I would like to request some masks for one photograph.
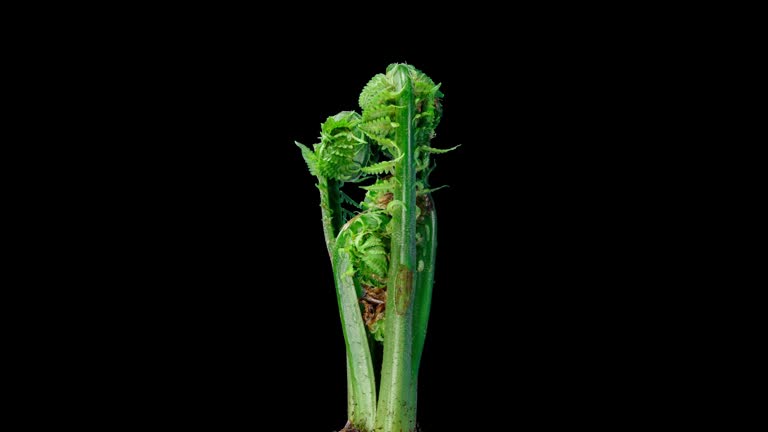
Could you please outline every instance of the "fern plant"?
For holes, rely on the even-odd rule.
[[[377,432],[415,431],[416,425],[418,373],[427,329],[434,277],[437,219],[428,177],[434,166],[431,155],[448,151],[429,147],[442,113],[440,87],[418,69],[406,64],[391,64],[384,74],[375,75],[361,92],[358,102],[362,112],[345,111],[328,118],[321,126],[320,141],[311,149],[297,142],[310,172],[317,177],[324,235],[332,266],[346,349],[348,392],[348,421],[344,431]],[[344,192],[343,187],[351,182],[365,189],[365,199],[358,204]],[[374,359],[375,344],[384,344],[381,359]],[[373,368],[380,368],[379,380]]]

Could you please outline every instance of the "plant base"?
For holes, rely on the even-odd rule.
[[[348,422],[347,423],[343,429],[338,432],[360,432],[359,430],[352,425],[350,424],[352,423]]]
[[[343,429],[337,432],[361,432],[360,430],[356,428],[349,422],[347,422],[347,423]],[[415,431],[413,432],[423,432],[417,425]]]

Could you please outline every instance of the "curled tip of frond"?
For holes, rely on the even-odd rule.
[[[376,104],[377,100],[382,97],[383,93],[387,91],[388,86],[385,74],[377,74],[366,84],[359,97],[359,104],[361,108],[365,110],[371,106]]]
[[[430,147],[429,142],[433,138],[442,113],[440,86],[421,71],[406,63],[394,63],[388,66],[386,73],[375,75],[364,87],[359,97],[362,114],[352,111],[343,111],[329,118],[321,125],[320,142],[314,146],[314,151],[298,144],[312,174],[343,181],[358,181],[368,175],[379,175],[392,172],[403,153],[395,142],[396,136],[403,127],[397,120],[402,117],[402,111],[409,106],[413,107],[413,135],[416,145],[417,171],[428,175],[431,154],[440,154],[455,149],[438,149]],[[401,100],[402,90],[406,84],[411,86],[413,93],[413,105],[406,104]],[[370,164],[370,160],[380,160],[381,156],[393,158],[391,160]],[[378,149],[372,149],[370,145],[376,145]]]
[[[320,143],[316,145],[314,153],[316,170],[322,176],[343,181],[352,181],[357,179],[361,174],[360,168],[367,163],[370,152],[369,145],[363,132],[359,127],[362,115],[353,111],[343,111],[329,118],[321,126]]]
[[[339,235],[339,245],[345,248],[350,253],[357,280],[364,285],[380,287],[383,289],[386,285],[386,276],[388,268],[388,260],[390,245],[386,229],[390,220],[389,216],[381,212],[366,212],[359,214],[347,222],[342,229],[343,234]]]
[[[335,115],[327,118],[327,119],[321,126],[321,130],[327,134],[339,129],[345,129],[352,130],[359,122],[361,118],[360,114],[354,111],[342,111]]]
[[[393,63],[388,66],[386,74],[377,74],[367,83],[360,95],[359,100],[360,107],[365,110],[384,100],[394,98],[399,92],[403,84],[401,78],[401,74],[404,73],[408,75],[415,90],[416,96],[429,94],[435,97],[441,97],[442,93],[439,92],[440,84],[435,84],[434,81],[421,71],[410,65],[402,63]]]

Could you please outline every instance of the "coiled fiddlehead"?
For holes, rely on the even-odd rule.
[[[367,164],[370,154],[369,145],[362,132],[358,127],[361,121],[361,116],[355,111],[343,111],[327,119],[321,126],[320,142],[314,145],[313,151],[300,143],[296,143],[301,149],[306,162],[310,170],[314,175],[345,182],[358,180],[363,175],[361,168]]]
[[[397,65],[390,65],[386,74],[379,74],[373,77],[365,87],[360,96],[359,103],[363,111],[360,129],[374,142],[380,145],[383,151],[393,158],[403,156],[394,142],[394,135],[397,128],[402,127],[394,119],[398,109],[406,108],[398,105],[399,91],[395,71]],[[441,84],[437,84],[421,71],[410,65],[404,65],[408,71],[413,89],[415,115],[413,119],[414,123],[415,153],[417,170],[421,172],[430,167],[430,153],[443,153],[453,149],[441,150],[429,147],[429,142],[435,135],[435,130],[442,117],[442,107],[440,99],[443,95],[439,89]],[[426,183],[426,174],[421,180]]]
[[[363,114],[345,111],[329,118],[321,127],[320,142],[311,149],[297,143],[312,174],[317,175],[323,213],[323,225],[334,271],[337,295],[347,349],[350,424],[367,431],[382,431],[411,430],[415,427],[416,383],[431,301],[436,245],[436,216],[427,177],[434,167],[430,155],[450,151],[432,148],[429,144],[442,117],[440,86],[412,65],[392,64],[385,73],[374,76],[363,89],[358,100]],[[374,383],[371,372],[372,357],[368,344],[372,339],[384,343],[380,383]],[[365,199],[358,205],[340,190],[345,182],[367,182]],[[356,213],[343,208],[341,204],[351,205]]]
[[[383,210],[363,212],[349,221],[342,229],[339,239],[338,247],[343,249],[349,254],[351,263],[347,273],[353,276],[358,288],[366,326],[375,340],[383,343],[384,333],[384,322],[386,303],[387,274],[389,265],[390,242],[388,229],[391,218]]]

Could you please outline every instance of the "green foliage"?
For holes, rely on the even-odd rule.
[[[314,152],[304,145],[300,143],[295,141],[294,143],[300,148],[303,157],[306,163],[311,174],[316,176],[320,176],[320,173],[317,167],[316,156]]]
[[[387,76],[383,74],[377,74],[366,84],[359,97],[359,106],[364,110],[371,108],[378,105],[382,105],[384,100],[393,98],[391,85],[389,84]]]
[[[350,221],[345,227],[347,235],[345,237],[346,241],[343,246],[349,253],[356,278],[359,283],[373,287],[385,288],[389,256],[389,236],[387,232],[387,225],[390,221],[390,217],[381,211],[361,213]]]
[[[447,153],[456,149],[461,146],[459,145],[446,149],[438,149],[427,146],[423,146],[418,148],[419,151],[431,153],[436,154],[442,154]]]
[[[403,156],[402,155],[396,159],[379,162],[362,168],[361,171],[365,173],[381,175],[382,174],[392,174],[397,164],[399,163]]]
[[[407,107],[398,104],[398,84],[396,74],[397,68],[392,65],[387,70],[387,74],[379,74],[373,77],[365,87],[360,96],[359,102],[362,109],[362,120],[360,128],[372,142],[378,143],[384,153],[396,158],[402,156],[394,142],[394,136],[396,129],[401,126],[393,120],[396,116],[397,111]],[[435,83],[422,72],[410,65],[406,65],[413,87],[414,104],[416,113],[414,117],[414,129],[413,133],[418,151],[416,164],[420,172],[430,166],[430,154],[444,152],[430,147],[429,142],[435,135],[435,129],[439,123],[442,116],[442,107],[439,99],[444,95],[439,91],[440,85]]]
[[[361,124],[361,129],[370,136],[377,137],[385,137],[392,133],[399,125],[393,121],[389,116],[372,119]]]
[[[349,391],[349,419],[358,429],[368,432],[376,432],[412,431],[415,425],[415,384],[425,335],[432,290],[435,247],[435,216],[430,192],[440,188],[429,188],[428,177],[435,165],[430,156],[454,150],[433,148],[429,145],[442,116],[440,85],[411,65],[391,64],[384,74],[376,74],[363,88],[358,100],[361,112],[343,111],[327,119],[321,126],[319,141],[310,148],[296,142],[311,174],[318,178],[323,226],[332,261],[347,352]],[[371,355],[363,338],[384,342],[380,392],[370,373]],[[362,202],[357,203],[341,189],[349,182],[359,183],[366,192]],[[379,402],[371,401],[377,393]]]
[[[367,164],[370,154],[370,148],[363,132],[359,127],[361,115],[353,111],[343,111],[327,119],[321,126],[320,142],[314,145],[312,150],[296,141],[296,145],[300,148],[311,173],[316,176],[343,181],[355,181],[362,175],[361,168]]]
[[[372,324],[369,330],[372,336],[376,341],[380,342],[384,342],[384,337],[386,326],[386,315]]]
[[[373,212],[377,210],[385,210],[393,197],[393,192],[396,182],[394,177],[378,178],[376,182],[368,186],[364,186],[361,188],[367,191],[364,199],[360,206],[362,209]]]
[[[401,107],[390,104],[383,104],[379,105],[375,105],[371,106],[363,112],[362,122],[366,122],[381,118],[393,118],[396,114],[396,110]]]

